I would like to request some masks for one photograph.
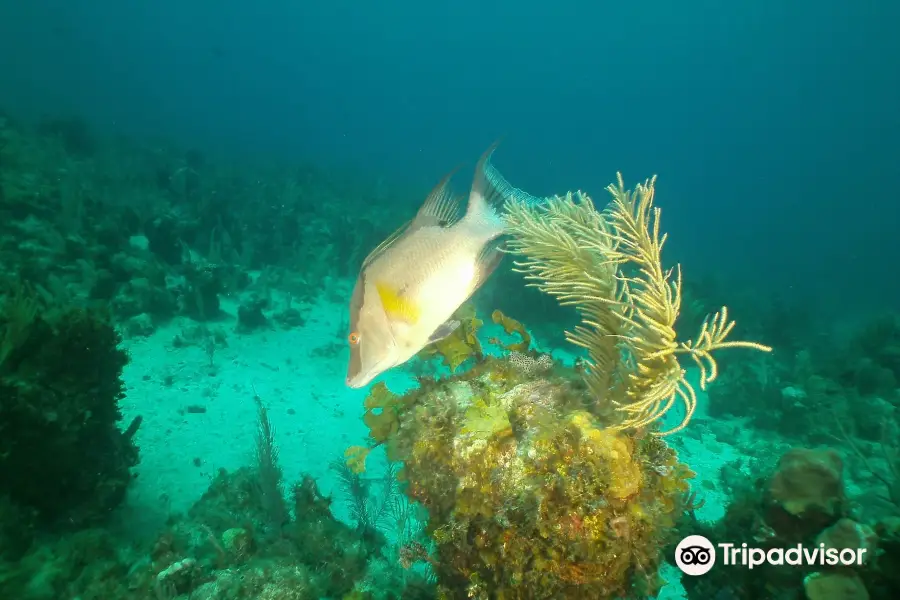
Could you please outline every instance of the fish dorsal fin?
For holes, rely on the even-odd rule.
[[[421,207],[410,225],[410,229],[416,229],[427,226],[449,227],[456,223],[460,216],[460,199],[452,193],[449,187],[449,182],[455,170],[447,174],[430,193]]]
[[[366,268],[380,256],[405,234],[410,227],[412,221],[409,221],[396,230],[369,253],[363,261],[361,268],[361,270]]]
[[[421,227],[428,226],[448,227],[456,223],[460,216],[460,199],[449,191],[449,182],[455,170],[445,176],[441,181],[430,193],[414,218],[399,228],[371,251],[362,264],[362,268],[367,267],[386,251],[405,234]]]

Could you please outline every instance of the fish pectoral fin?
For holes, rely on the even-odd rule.
[[[460,321],[456,320],[449,320],[438,327],[431,335],[428,340],[428,343],[435,343],[451,335],[460,325]]]
[[[404,321],[411,324],[415,323],[419,320],[421,312],[418,305],[401,291],[382,283],[376,283],[375,287],[385,313],[390,319]]]
[[[437,186],[431,191],[410,225],[411,231],[426,226],[449,227],[456,223],[460,217],[460,199],[449,190],[449,182],[454,172],[452,172],[445,176]]]
[[[499,240],[494,240],[483,247],[476,260],[475,267],[475,274],[470,286],[469,294],[467,299],[485,282],[496,269],[502,261],[504,255],[503,246],[503,242]]]

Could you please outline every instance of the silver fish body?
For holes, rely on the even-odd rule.
[[[431,192],[413,220],[377,247],[363,262],[350,303],[350,329],[348,337],[351,353],[346,380],[347,385],[354,388],[362,387],[387,370],[406,362],[426,346],[449,335],[460,324],[452,318],[458,308],[480,287],[500,262],[503,255],[497,240],[504,232],[502,221],[492,205],[502,197],[485,169],[493,147],[482,158],[477,167],[465,215],[459,219],[459,201],[449,191],[449,175]]]

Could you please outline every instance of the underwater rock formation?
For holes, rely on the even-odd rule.
[[[0,495],[7,507],[3,512],[7,518],[14,509],[19,519],[3,518],[3,529],[7,536],[15,528],[26,539],[31,525],[44,529],[84,527],[102,521],[123,499],[139,454],[133,438],[141,421],[138,417],[124,432],[117,426],[121,416],[118,404],[125,392],[121,374],[129,356],[119,347],[120,337],[104,311],[83,308],[16,284],[7,287],[0,308],[0,479],[3,483]],[[2,552],[12,552],[11,544],[2,544]]]
[[[682,581],[689,598],[701,600],[712,598],[774,598],[820,600],[846,599],[855,600],[894,600],[900,589],[900,538],[897,517],[886,517],[871,525],[860,519],[847,499],[842,461],[833,450],[796,448],[786,451],[773,471],[737,490],[722,519],[712,525],[684,520],[679,527],[679,536],[702,535],[710,540],[772,552],[783,553],[783,564],[775,564],[778,559],[755,566],[752,570],[743,566],[725,569],[714,569],[702,577],[684,577]],[[788,560],[787,551],[799,547],[810,553],[815,552],[814,558],[798,562],[799,558]],[[852,564],[838,562],[839,560],[860,559]]]
[[[259,474],[248,468],[229,473],[221,470],[186,515],[175,515],[150,545],[127,545],[104,528],[86,529],[37,544],[22,559],[12,563],[0,560],[0,588],[3,597],[21,600],[58,600],[63,598],[151,600],[191,599],[196,600],[316,600],[324,598],[363,600],[371,597],[355,590],[365,576],[368,563],[379,554],[384,543],[381,537],[366,538],[331,515],[330,500],[321,495],[311,477],[306,476],[291,490],[292,519],[277,533],[268,529],[269,518],[257,492]],[[411,587],[399,585],[397,594],[388,598],[428,598],[415,595]]]
[[[573,371],[560,368],[539,377],[518,368],[514,360],[490,358],[464,373],[401,396],[392,395],[383,384],[375,387],[368,399],[367,419],[374,441],[387,443],[388,458],[404,462],[400,477],[406,483],[408,496],[428,509],[428,533],[434,545],[435,568],[444,598],[611,598],[630,593],[653,594],[658,588],[659,551],[681,514],[691,472],[660,438],[642,433],[612,431],[584,408],[591,399]]]
[[[769,520],[780,534],[793,538],[802,539],[835,522],[847,510],[843,476],[843,463],[836,451],[824,449],[816,450],[797,448],[786,453],[780,460],[777,468],[769,483],[768,492],[768,502],[770,506]]]

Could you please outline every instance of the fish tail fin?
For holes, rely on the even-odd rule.
[[[507,189],[512,187],[507,184],[504,188],[505,179],[491,175],[495,171],[490,165],[490,158],[499,142],[495,142],[482,156],[477,165],[465,217],[471,223],[486,228],[489,238],[501,236],[504,230],[504,225],[501,215],[502,207],[508,198],[504,195]]]
[[[490,160],[492,154],[498,145],[496,142],[483,157],[480,164],[479,172],[486,181],[489,187],[494,190],[500,202],[500,209],[509,201],[515,199],[529,205],[537,205],[543,203],[545,199],[531,194],[513,186],[508,181],[496,168]]]

